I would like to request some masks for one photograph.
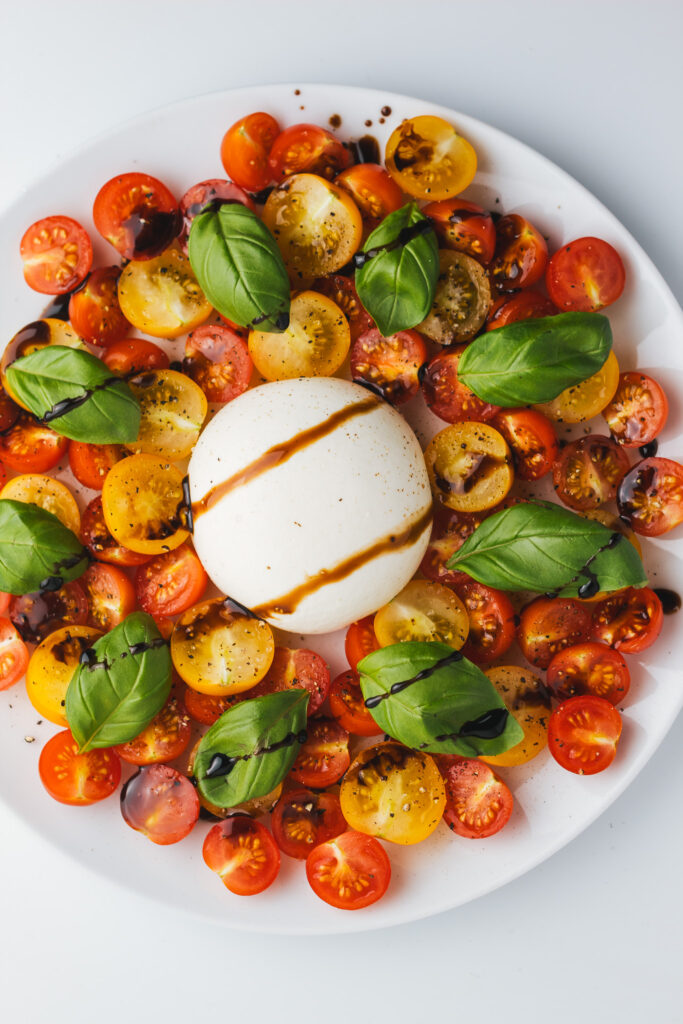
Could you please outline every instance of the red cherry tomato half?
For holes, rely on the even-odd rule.
[[[455,584],[454,590],[466,608],[469,620],[469,631],[466,642],[462,650],[463,655],[478,665],[490,664],[505,653],[513,643],[516,631],[514,607],[505,593],[470,579],[466,582]]]
[[[76,479],[86,487],[101,491],[105,477],[114,464],[124,457],[124,449],[119,444],[106,444],[102,445],[71,441],[69,448],[69,462],[71,470]]]
[[[520,215],[512,214],[501,218],[496,225],[496,245],[494,258],[490,266],[491,279],[499,291],[514,291],[529,287],[537,283],[542,277],[546,268],[548,256],[547,244],[543,236],[530,222]]]
[[[507,823],[511,815],[514,803],[512,794],[508,787],[493,771],[490,766],[476,759],[456,756],[440,756],[435,759],[446,786],[446,807],[444,813],[444,820],[451,830],[464,838],[481,839],[489,837],[500,831]]]
[[[485,402],[459,380],[457,372],[459,361],[467,346],[463,345],[449,348],[439,353],[430,360],[421,376],[422,388],[427,405],[434,414],[449,423],[463,422],[468,420],[486,422],[494,417],[500,408]]]
[[[362,736],[374,736],[383,734],[383,730],[377,725],[370,712],[365,705],[363,695],[360,687],[358,674],[353,670],[349,670],[336,677],[332,683],[329,694],[330,709],[334,717],[345,730],[351,734]]]
[[[10,429],[16,422],[21,412],[20,408],[9,396],[2,386],[0,386],[0,435]]]
[[[217,721],[224,712],[234,705],[233,699],[203,694],[190,687],[186,687],[183,698],[186,709],[191,718],[203,724],[210,725]],[[244,696],[249,697],[248,693]]]
[[[625,280],[625,270],[620,256],[610,244],[598,238],[584,237],[562,246],[551,258],[546,271],[546,285],[551,299],[557,308],[563,311],[596,311],[615,302],[623,291]]]
[[[626,518],[634,532],[644,536],[659,536],[678,526],[683,520],[683,465],[670,459],[653,457],[639,462],[622,479],[617,492],[617,503],[620,515]]]
[[[405,330],[385,338],[376,327],[358,336],[351,349],[350,360],[352,379],[378,393],[394,406],[402,404],[417,394],[420,386],[418,371],[425,361],[427,353],[425,342],[417,331]]]
[[[88,615],[88,602],[82,586],[78,581],[70,581],[56,591],[48,591],[13,597],[10,603],[9,616],[20,635],[27,642],[38,643],[52,632],[68,625],[85,625]]]
[[[316,846],[307,857],[306,870],[308,882],[317,896],[329,905],[344,910],[358,910],[376,902],[386,893],[391,877],[391,868],[389,859],[382,845],[376,838],[354,831],[347,831],[331,841]]]
[[[235,814],[215,825],[208,833],[203,845],[203,858],[208,867],[217,874],[231,893],[242,896],[254,895],[266,890],[275,880],[280,870],[280,851],[270,832],[263,824],[244,814]]]
[[[559,453],[559,445],[552,422],[540,411],[529,409],[502,409],[493,417],[492,424],[504,437],[511,449],[517,476],[526,481],[539,479],[549,472]]]
[[[531,664],[546,669],[556,653],[565,648],[588,640],[591,629],[591,611],[579,601],[569,598],[551,598],[539,597],[526,606],[521,612],[518,629],[518,641],[523,654]]]
[[[187,245],[192,221],[212,199],[240,203],[255,212],[255,206],[246,192],[239,185],[224,179],[209,179],[193,185],[183,196],[180,201],[180,213],[182,220],[182,227],[178,242],[183,251],[187,256]]]
[[[134,587],[127,575],[114,565],[97,562],[90,565],[78,582],[84,589],[88,605],[88,613],[87,624],[104,633],[109,631],[119,624],[136,609],[136,597]]]
[[[100,494],[88,504],[82,515],[80,537],[81,541],[98,561],[113,564],[127,566],[136,566],[145,563],[151,556],[134,552],[129,549],[117,544],[106,525],[102,508],[102,499]]]
[[[614,759],[622,729],[621,715],[609,701],[596,696],[580,695],[563,702],[550,716],[548,727],[548,747],[553,757],[563,768],[576,774],[591,775],[604,770]]]
[[[133,376],[142,371],[157,369],[167,369],[169,365],[169,359],[167,355],[158,345],[145,339],[129,338],[115,343],[108,347],[102,356],[102,360],[109,369],[122,376]]]
[[[319,710],[327,697],[330,686],[330,673],[327,665],[320,655],[309,649],[295,649],[277,646],[275,650],[271,666],[263,680],[245,694],[247,698],[278,692],[292,688],[302,688],[308,690],[309,698],[307,712],[310,716]]]
[[[372,317],[366,312],[361,303],[352,279],[341,274],[316,279],[313,285],[313,290],[331,299],[343,312],[349,323],[352,345],[363,334],[375,327]]]
[[[548,687],[557,698],[564,700],[579,695],[590,695],[602,698],[614,705],[619,704],[627,694],[630,686],[630,673],[623,657],[618,651],[597,642],[588,642],[569,647],[557,653],[548,666],[546,679]]]
[[[617,649],[624,654],[639,653],[652,645],[659,635],[663,622],[663,610],[661,601],[655,592],[648,587],[638,589],[629,588],[611,595],[596,604],[593,611],[591,636],[593,640],[599,641]]]
[[[348,628],[345,640],[345,653],[351,669],[355,671],[359,662],[365,657],[380,647],[374,631],[374,615],[371,615],[351,624]]]
[[[148,839],[159,845],[169,845],[179,841],[189,834],[198,820],[200,805],[196,790],[190,781],[178,771],[166,765],[154,764],[142,767],[126,782],[121,793],[121,809],[124,820],[132,828],[143,833]]]
[[[135,593],[141,609],[156,617],[166,617],[180,614],[201,600],[208,583],[208,577],[199,559],[192,548],[187,543],[174,550],[153,557],[137,570],[135,578]]]
[[[51,797],[60,802],[71,805],[89,805],[110,796],[117,788],[121,777],[121,763],[112,749],[96,749],[83,753],[78,753],[78,746],[69,729],[55,734],[43,747],[39,760],[39,774],[43,785]]]
[[[469,574],[457,569],[448,569],[447,564],[452,557],[462,546],[467,538],[472,534],[484,517],[460,512],[441,507],[435,508],[431,537],[420,566],[420,571],[427,579],[450,586],[471,581]]]
[[[532,289],[510,296],[501,296],[494,302],[486,322],[486,330],[493,330],[511,323],[532,318],[542,318],[554,315],[558,312],[552,302],[540,293]]]
[[[636,448],[648,444],[655,439],[666,423],[668,412],[668,401],[664,390],[653,378],[639,372],[633,371],[620,374],[617,390],[612,400],[602,412],[614,440],[626,448]]]
[[[191,332],[186,339],[183,371],[202,388],[209,402],[227,403],[248,389],[253,369],[253,365],[246,341],[239,333],[224,325],[203,325]]]
[[[67,438],[60,435],[37,421],[28,413],[22,411],[11,428],[0,435],[0,460],[6,467],[21,473],[44,473],[53,468],[67,453],[69,442]]]
[[[379,221],[405,204],[403,193],[383,166],[372,163],[364,163],[350,167],[339,174],[334,183],[345,189],[352,196],[364,219],[372,221]]]
[[[83,227],[70,217],[60,215],[44,218],[31,225],[21,239],[20,249],[26,283],[34,290],[44,294],[57,295],[65,294],[77,287],[85,278],[92,266],[93,252],[89,236]]]
[[[314,793],[306,789],[296,789],[285,793],[281,796],[272,813],[271,825],[275,839],[281,851],[287,855],[296,859],[305,860],[313,848],[321,843],[326,842],[346,831],[347,825],[342,813],[339,799],[333,792]]]
[[[348,745],[349,737],[348,732],[334,719],[327,717],[309,719],[307,730],[309,736],[300,749],[295,762],[290,772],[290,777],[302,786],[316,788],[324,788],[338,781],[350,764]]]
[[[436,232],[448,248],[465,253],[486,266],[491,260],[495,251],[496,233],[492,217],[486,210],[476,204],[456,197],[438,202],[431,203],[424,207],[422,212],[432,219]]]
[[[69,319],[74,330],[84,341],[97,346],[106,347],[125,338],[131,329],[131,325],[121,310],[118,299],[117,283],[121,273],[121,267],[110,266],[94,270],[89,276],[84,286],[71,296],[68,309]]]
[[[271,148],[269,158],[271,177],[278,182],[294,173],[307,172],[321,176],[330,180],[352,163],[351,154],[336,137],[325,129],[311,124],[298,124],[289,127],[280,133]]]
[[[25,673],[29,659],[29,654],[26,645],[10,620],[6,618],[0,618],[0,690],[5,690],[17,682]],[[4,613],[9,605],[11,600],[10,595],[1,594],[0,613]]]
[[[152,176],[136,172],[131,172],[111,178],[99,191],[94,201],[93,218],[96,229],[126,260],[148,260],[162,253],[180,231],[180,216],[176,199],[164,184]]]
[[[190,741],[192,730],[190,719],[182,702],[177,693],[173,691],[162,709],[136,738],[114,748],[118,755],[127,762],[140,766],[168,762],[180,756],[186,749]]]
[[[630,464],[626,453],[613,439],[600,435],[589,435],[567,444],[559,453],[553,465],[553,482],[556,493],[563,503],[574,510],[583,511],[596,508],[615,497],[619,483],[629,470]]]
[[[229,128],[222,140],[220,154],[223,166],[230,179],[243,188],[253,192],[258,192],[267,187],[273,178],[268,159],[273,143],[281,131],[279,124],[271,115],[261,112],[255,112],[239,120]]]

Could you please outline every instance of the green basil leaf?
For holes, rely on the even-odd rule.
[[[47,589],[57,589],[57,586],[80,577],[85,571],[89,563],[87,551],[74,533],[61,523],[55,515],[39,506],[9,499],[0,499],[0,591],[17,595],[38,591],[42,584],[48,583]]]
[[[458,363],[458,378],[484,401],[505,407],[516,407],[550,401],[567,388],[585,380],[600,369],[608,357],[613,342],[609,319],[600,313],[568,312],[549,317],[514,322],[481,335],[469,344]]]
[[[449,561],[448,566],[465,572],[480,583],[503,590],[528,590],[536,592],[556,592],[558,596],[579,596],[579,589],[591,581],[599,591],[611,592],[629,586],[640,587],[648,583],[639,554],[627,539],[598,522],[582,518],[569,510],[548,502],[517,504],[485,519]]]
[[[280,783],[294,763],[305,732],[309,694],[307,690],[296,688],[245,700],[226,711],[209,729],[201,740],[194,763],[194,772],[199,791],[208,802],[223,808],[235,807],[247,800],[268,794]],[[207,772],[217,760],[219,767],[217,773]]]
[[[91,662],[79,665],[67,689],[66,702],[66,717],[73,736],[82,751],[125,743],[135,738],[150,722],[165,704],[171,688],[171,659],[168,645],[161,636],[152,617],[144,612],[134,612],[110,632],[96,641],[90,651]]]
[[[290,302],[290,287],[287,272],[277,243],[263,221],[254,213],[241,203],[223,203],[216,208],[211,206],[194,218],[189,235],[188,250],[191,266],[204,293],[217,311],[242,327],[257,327],[261,331],[282,332],[288,325]]]
[[[140,420],[140,406],[126,381],[115,376],[101,360],[85,350],[56,345],[50,345],[18,359],[9,366],[6,372],[11,389],[31,412],[58,433],[73,440],[99,444],[132,442],[137,439]],[[59,411],[60,403],[65,403],[63,412]]]
[[[355,284],[362,304],[385,337],[415,326],[425,319],[433,304],[439,272],[439,261],[436,237],[430,221],[420,211],[415,203],[412,202],[388,215],[368,237],[363,252],[367,259],[355,273]]]
[[[516,745],[523,737],[523,730],[510,713],[490,680],[479,668],[448,646],[439,642],[402,642],[375,651],[359,662],[360,683],[363,695],[376,722],[388,735],[409,747],[429,752],[472,756],[498,754]]]

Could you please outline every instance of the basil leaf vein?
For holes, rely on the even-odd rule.
[[[78,538],[52,513],[36,505],[8,499],[0,499],[0,590],[12,594],[23,594],[38,591],[42,583],[51,577],[58,577],[64,584],[79,577],[85,572],[89,563],[86,550]]]

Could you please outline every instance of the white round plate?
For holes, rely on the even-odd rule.
[[[525,767],[501,771],[515,793],[516,809],[510,823],[498,837],[471,842],[452,835],[443,824],[428,841],[415,847],[389,847],[394,875],[389,892],[377,905],[357,913],[337,911],[320,902],[308,888],[302,865],[285,857],[279,879],[266,893],[248,900],[231,895],[202,863],[201,844],[209,825],[201,821],[189,838],[171,847],[157,847],[123,824],[114,798],[86,809],[67,808],[49,799],[38,780],[37,765],[40,749],[57,728],[38,719],[21,686],[0,694],[0,781],[2,800],[47,839],[94,871],[165,904],[235,928],[284,933],[335,933],[377,928],[421,918],[459,905],[491,891],[534,867],[579,834],[626,788],[658,746],[683,702],[680,673],[683,656],[683,633],[675,617],[669,617],[659,642],[642,657],[628,658],[634,682],[624,712],[624,733],[615,763],[602,775],[582,778],[561,770],[545,752]],[[583,187],[543,157],[512,138],[468,116],[421,100],[360,88],[295,84],[249,88],[199,97],[145,115],[87,146],[28,189],[0,221],[0,278],[4,283],[0,317],[1,337],[7,341],[25,323],[39,317],[44,301],[23,284],[18,240],[29,223],[51,213],[67,213],[82,222],[95,242],[96,264],[112,263],[115,255],[92,228],[91,203],[100,186],[117,173],[139,169],[161,178],[179,196],[198,180],[225,176],[219,158],[220,141],[228,125],[253,110],[271,111],[284,125],[305,121],[326,125],[333,114],[342,118],[338,133],[343,139],[373,133],[382,144],[403,117],[431,113],[450,119],[474,145],[480,159],[476,181],[464,195],[492,209],[525,214],[547,234],[551,251],[561,243],[587,234],[603,237],[619,249],[627,268],[625,295],[608,311],[615,336],[615,349],[623,367],[650,370],[666,385],[672,409],[659,452],[679,459],[683,386],[683,319],[677,303],[651,261],[621,224]],[[683,537],[677,536],[644,543],[645,562],[654,585],[682,588]],[[329,661],[334,675],[346,667],[339,635],[310,641]],[[419,398],[408,416],[422,435],[438,428],[418,410]],[[392,108],[380,124],[382,107]]]

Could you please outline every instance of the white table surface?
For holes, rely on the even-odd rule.
[[[223,1012],[228,1019],[347,1022],[359,1010],[365,1020],[415,1021],[439,1011],[453,1019],[572,1022],[656,1020],[665,1024],[683,1020],[680,1003],[683,821],[680,796],[683,719],[678,720],[655,756],[629,790],[582,836],[535,871],[474,904],[414,925],[355,937],[294,939],[240,934],[204,925],[121,891],[57,853],[0,807],[0,1018],[25,1024],[178,1020]],[[611,208],[652,256],[680,300],[683,296],[681,253],[681,127],[683,5],[673,2],[482,2],[374,0],[225,2],[118,0],[114,3],[0,0],[0,204],[16,199],[24,183],[86,139],[138,113],[190,95],[262,81],[318,81],[368,85],[427,98],[472,114],[524,140],[571,172]]]

